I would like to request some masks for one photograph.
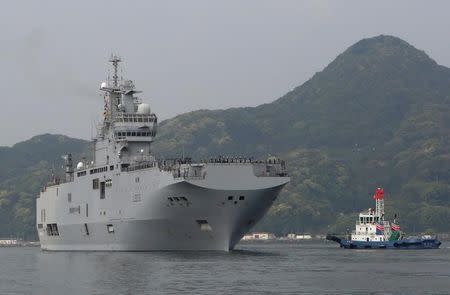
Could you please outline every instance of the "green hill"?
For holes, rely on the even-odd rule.
[[[383,186],[387,192],[389,213],[399,212],[404,229],[412,231],[450,231],[450,139],[450,69],[439,65],[424,53],[398,38],[390,36],[379,36],[359,41],[341,54],[321,72],[315,74],[311,79],[272,103],[250,108],[233,108],[225,110],[198,110],[161,122],[153,151],[160,156],[181,156],[183,151],[197,159],[214,155],[233,155],[240,154],[264,157],[271,153],[286,158],[292,180],[258,228],[273,231],[279,234],[294,231],[340,231],[352,225],[355,216],[350,214],[373,205],[371,195],[376,186]],[[66,146],[48,134],[41,145],[32,140],[7,148],[0,148],[0,191],[35,194],[45,175],[36,171],[47,171],[52,163],[67,150],[79,153],[86,150],[86,142],[66,139]],[[2,219],[4,210],[12,214],[3,204],[5,199],[11,200],[8,206],[17,205],[16,199],[6,198],[0,193],[0,207]],[[14,184],[22,180],[35,181],[26,189],[13,190]],[[35,214],[33,210],[24,212],[19,210],[15,215],[24,216]],[[28,202],[18,207],[27,210],[31,208]],[[8,234],[1,223],[0,235]],[[43,149],[39,152],[33,152],[33,145]],[[45,153],[46,147],[52,151]],[[23,195],[22,200],[30,200]]]
[[[0,147],[0,237],[16,237],[32,239],[36,238],[35,225],[35,198],[39,193],[40,189],[49,179],[52,173],[56,175],[61,175],[63,162],[61,156],[70,152],[76,154],[80,157],[85,154],[89,145],[86,141],[67,137],[62,135],[57,135],[46,134],[33,137],[29,140],[18,143],[11,147]]]

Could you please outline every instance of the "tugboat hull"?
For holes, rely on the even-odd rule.
[[[335,236],[327,236],[327,240],[331,240],[339,243],[342,248],[351,249],[402,249],[406,250],[421,249],[436,249],[440,247],[441,243],[439,240],[435,239],[411,238],[404,239],[393,241],[370,241],[366,242],[364,241],[354,241],[345,239],[341,239]]]

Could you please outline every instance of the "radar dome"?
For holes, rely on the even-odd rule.
[[[137,113],[140,114],[150,114],[151,112],[150,105],[145,103],[142,103],[138,105]]]
[[[106,88],[107,88],[107,83],[106,82],[102,82],[100,88],[102,90]]]
[[[83,169],[84,167],[84,166],[83,162],[79,162],[77,165],[77,169]]]

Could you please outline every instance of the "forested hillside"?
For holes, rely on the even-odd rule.
[[[16,144],[12,147],[0,147],[0,237],[17,237],[29,239],[36,238],[35,221],[35,199],[43,185],[47,183],[52,174],[58,175],[62,175],[63,171],[62,167],[63,163],[61,156],[70,152],[80,157],[85,154],[89,146],[87,141],[70,138],[66,136],[46,134],[34,137],[29,140]]]
[[[308,81],[272,103],[252,108],[239,108],[211,111],[204,110],[181,115],[162,123],[158,141],[156,145],[158,151],[180,152],[182,148],[198,157],[213,153],[229,154],[240,153],[262,156],[269,154],[277,154],[287,159],[292,178],[291,182],[259,228],[272,230],[276,232],[342,230],[353,222],[354,216],[348,217],[347,213],[354,212],[372,205],[371,195],[375,187],[382,186],[386,188],[389,209],[399,212],[406,229],[421,231],[429,230],[448,231],[450,227],[445,220],[450,220],[450,69],[439,65],[426,54],[398,38],[384,35],[359,41],[341,54],[321,72],[317,73]]]
[[[155,153],[160,156],[180,156],[183,151],[197,159],[210,156],[240,154],[263,157],[273,153],[286,159],[292,180],[258,228],[283,234],[293,231],[341,231],[353,223],[355,215],[350,214],[373,205],[371,195],[377,186],[383,186],[387,193],[388,213],[393,215],[394,209],[400,215],[403,228],[410,231],[450,231],[450,81],[450,69],[439,65],[426,54],[400,39],[392,36],[378,36],[359,41],[341,54],[322,71],[303,84],[271,103],[253,107],[222,110],[201,110],[188,113],[161,122],[154,147]],[[0,148],[0,210],[2,222],[0,235],[8,234],[4,227],[4,218],[17,221],[17,229],[28,232],[34,212],[31,204],[52,163],[66,150],[78,153],[86,150],[86,142],[65,138],[65,145],[58,142],[59,135],[42,137],[41,149],[67,148],[47,153],[33,153],[33,139],[10,148]],[[24,186],[22,181],[30,181],[30,185]],[[27,156],[22,157],[21,145]],[[10,211],[12,204],[18,208]]]

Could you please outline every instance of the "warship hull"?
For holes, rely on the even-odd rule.
[[[214,165],[206,170],[210,173],[203,179],[179,180],[167,178],[165,174],[157,169],[142,170],[137,173],[123,173],[119,175],[106,175],[102,178],[111,178],[113,186],[118,183],[116,190],[107,190],[104,199],[99,199],[97,191],[76,192],[72,189],[88,186],[91,180],[86,184],[78,184],[73,187],[69,184],[48,187],[38,200],[37,207],[39,213],[42,208],[47,208],[45,219],[46,224],[57,224],[57,233],[49,233],[47,228],[38,224],[38,231],[42,249],[50,251],[126,251],[213,250],[227,251],[232,250],[242,237],[246,233],[261,219],[270,207],[284,185],[290,180],[286,177],[254,177],[250,165]],[[135,184],[136,177],[140,178],[139,186]],[[71,203],[67,198],[67,194],[71,194]],[[161,179],[156,184],[154,179]]]

